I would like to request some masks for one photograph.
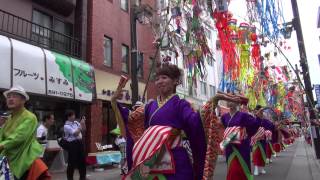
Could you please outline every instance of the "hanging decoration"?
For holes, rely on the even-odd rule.
[[[276,41],[279,36],[281,28],[279,25],[285,23],[283,15],[282,4],[281,0],[256,0],[255,4],[256,4],[257,11],[258,17],[258,22],[260,23],[262,31],[262,34]]]

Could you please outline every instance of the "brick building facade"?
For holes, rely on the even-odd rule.
[[[130,0],[92,0],[88,2],[88,41],[87,52],[88,60],[96,69],[97,98],[93,101],[90,109],[90,113],[93,120],[88,129],[88,133],[90,137],[90,152],[95,151],[95,147],[94,142],[113,143],[114,136],[110,136],[109,132],[116,127],[116,123],[110,104],[110,97],[116,86],[121,75],[130,76],[131,47],[130,16],[131,5]],[[142,96],[145,83],[149,73],[150,60],[154,55],[156,49],[153,44],[154,38],[152,31],[149,25],[142,25],[137,22],[137,32],[138,52],[142,53],[143,60],[142,67],[143,70],[142,77],[139,77],[139,96]],[[122,102],[129,107],[131,106],[131,96],[130,81],[127,86],[127,96]],[[147,1],[142,1],[141,4],[148,4],[152,7],[154,7],[154,1],[149,0]],[[147,91],[147,99],[155,96],[155,91]],[[127,56],[123,56],[123,53],[127,47]],[[124,65],[124,58],[127,58],[127,65]],[[105,49],[109,47],[110,51]]]
[[[46,64],[47,58],[44,52],[48,50],[53,54],[57,53],[68,60],[76,59],[83,63],[87,62],[91,64],[95,70],[95,80],[96,86],[92,93],[93,98],[86,101],[76,98],[76,93],[70,98],[53,96],[48,93],[48,80],[44,86],[43,93],[38,93],[32,89],[25,88],[30,93],[31,99],[27,107],[38,116],[39,120],[47,113],[54,113],[56,120],[55,126],[49,131],[51,139],[55,139],[55,134],[63,125],[66,119],[64,114],[66,109],[72,109],[76,111],[77,117],[86,116],[87,131],[85,134],[86,146],[87,152],[93,152],[97,151],[95,143],[99,142],[111,144],[114,137],[108,133],[117,126],[114,117],[110,104],[110,99],[112,92],[116,88],[120,75],[124,74],[130,77],[130,55],[131,51],[130,14],[130,0],[78,0],[52,1],[30,0],[20,0],[10,1],[0,0],[0,39],[6,40],[6,43],[0,42],[0,50],[3,50],[7,42],[10,44],[11,39],[17,40],[27,47],[32,48],[36,48],[42,58],[41,62]],[[143,72],[139,78],[139,95],[142,96],[145,85],[149,72],[150,58],[153,57],[156,49],[153,44],[154,38],[150,25],[142,25],[137,22],[137,33],[138,51],[142,53],[138,56],[143,59],[141,68]],[[127,91],[122,102],[126,107],[131,107],[131,91],[129,82],[126,88]],[[10,76],[4,83],[0,77],[0,93],[14,85],[13,79],[9,82]],[[155,97],[155,90],[151,84],[148,89],[147,94],[147,99]],[[4,97],[0,95],[0,109],[5,109]],[[153,8],[155,2],[152,0],[142,1],[141,4],[148,4]],[[26,52],[27,59],[32,59],[33,52]],[[111,64],[105,61],[108,54],[111,58]],[[127,59],[127,67],[123,66],[123,59]],[[36,66],[30,65],[31,70],[38,70]],[[106,47],[111,44],[111,50],[106,52]],[[47,70],[52,67],[42,67],[47,75]],[[16,61],[21,63],[26,59],[19,59]],[[24,53],[22,49],[18,49],[17,52]],[[10,58],[8,55],[8,63],[10,63]],[[122,55],[126,51],[126,56]],[[11,74],[15,71],[11,69]],[[55,89],[59,90],[58,85]]]

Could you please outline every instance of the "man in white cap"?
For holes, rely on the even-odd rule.
[[[40,166],[44,162],[37,158],[43,153],[43,147],[37,142],[35,134],[36,132],[38,122],[36,116],[25,108],[25,103],[29,100],[29,96],[21,86],[13,86],[10,90],[3,92],[6,99],[7,106],[11,112],[11,115],[8,119],[3,128],[0,132],[0,151],[1,155],[6,156],[8,160],[11,172],[15,177],[15,179],[22,180],[29,178],[29,171],[32,172],[36,171],[40,174],[47,173],[47,167],[41,169],[33,169]]]

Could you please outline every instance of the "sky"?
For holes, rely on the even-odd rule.
[[[317,29],[317,23],[318,9],[320,5],[320,0],[297,0],[300,17],[302,28],[305,46],[309,68],[311,81],[311,84],[320,84],[320,66],[318,56],[320,53],[320,29]],[[284,54],[288,57],[289,61],[293,64],[293,67],[296,63],[300,69],[299,62],[300,57],[298,48],[296,34],[294,30],[292,33],[291,39],[285,41],[288,47],[289,46],[292,48],[289,50],[283,50]],[[231,0],[229,6],[229,11],[231,11],[236,19],[245,19],[247,13],[246,10],[246,0]],[[279,0],[282,4],[283,8],[283,12],[284,18],[286,22],[292,21],[293,17],[291,2],[291,0]],[[285,58],[280,58],[277,63],[281,64],[286,63]]]

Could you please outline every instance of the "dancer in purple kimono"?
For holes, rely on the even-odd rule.
[[[226,156],[228,165],[227,180],[249,180],[253,179],[250,166],[251,162],[250,153],[250,142],[251,138],[256,132],[259,125],[254,117],[247,113],[238,111],[239,107],[239,104],[234,102],[228,102],[228,107],[230,108],[230,112],[225,114],[220,118],[226,130],[231,129],[239,128],[246,132],[246,136],[240,139],[238,139],[238,143],[231,143],[226,146],[225,151]]]
[[[264,119],[263,114],[262,107],[258,104],[255,110],[256,112],[256,120],[259,125],[259,127],[258,131],[251,141],[252,143],[254,140],[253,151],[253,157],[254,171],[254,175],[259,175],[259,169],[262,174],[265,174],[266,172],[264,168],[266,164],[267,157],[266,150],[267,143],[265,133],[268,130],[272,132],[275,129],[275,125],[270,121],[266,119]]]
[[[130,118],[127,118],[124,122],[125,128],[120,128],[125,130],[127,140],[131,138],[133,146],[127,145],[127,151],[128,166],[130,161],[131,168],[128,174],[122,179],[142,179],[146,178],[157,179],[166,179],[171,180],[182,179],[187,180],[202,179],[206,152],[206,144],[205,133],[199,113],[194,111],[188,102],[176,95],[176,87],[179,83],[181,73],[177,66],[168,64],[164,64],[156,69],[156,79],[155,84],[159,92],[158,98],[146,104],[143,112],[144,120],[143,126],[144,130],[139,139],[131,137],[135,134],[134,130],[139,131],[141,130],[140,122],[141,118],[131,118],[136,119],[134,123],[130,123]],[[190,158],[186,149],[181,142],[184,136],[188,139],[192,153],[192,158]],[[128,117],[128,112],[119,106],[117,107],[123,117]],[[115,96],[121,92],[118,88]],[[130,124],[136,127],[134,128],[130,127]],[[131,148],[131,154],[129,152]]]

